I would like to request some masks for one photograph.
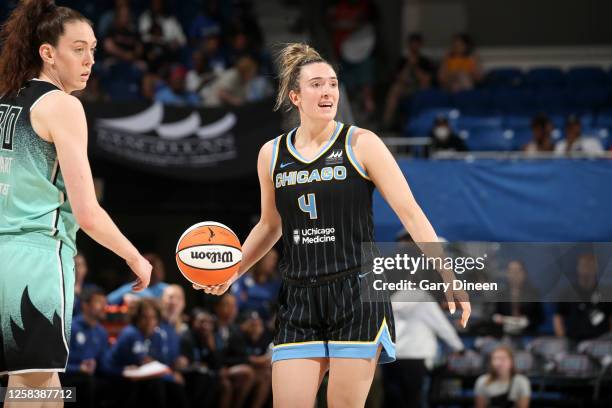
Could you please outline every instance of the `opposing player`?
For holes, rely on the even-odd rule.
[[[2,345],[0,352],[0,373],[9,374],[9,387],[25,387],[36,388],[60,386],[57,372],[63,372],[67,363],[73,302],[75,238],[79,226],[92,238],[124,259],[137,277],[133,288],[140,291],[149,284],[151,266],[121,233],[108,215],[98,204],[87,156],[87,125],[83,108],[79,100],[70,94],[85,87],[93,65],[96,41],[90,22],[79,13],[69,8],[55,6],[52,0],[30,0],[19,3],[1,30],[0,79],[0,314]]]
[[[261,149],[258,160],[262,211],[261,218],[243,244],[243,259],[240,271],[233,279],[223,285],[202,287],[207,293],[218,294],[225,292],[231,283],[258,260],[282,237],[284,248],[281,269],[283,281],[279,296],[279,308],[273,348],[273,397],[275,407],[313,407],[319,384],[329,369],[328,402],[333,407],[362,407],[367,397],[377,362],[389,362],[395,359],[393,315],[390,302],[367,302],[360,288],[362,280],[372,278],[368,271],[363,271],[362,242],[373,242],[372,191],[377,187],[416,242],[438,242],[434,230],[416,202],[398,165],[382,141],[371,131],[335,121],[339,95],[335,70],[314,49],[305,44],[289,44],[279,55],[280,83],[276,108],[284,106],[299,110],[300,126],[268,142]],[[470,312],[470,302],[462,301],[462,323],[466,325]],[[454,298],[449,307],[455,311]]]

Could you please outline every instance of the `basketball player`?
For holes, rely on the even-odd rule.
[[[96,41],[90,22],[79,13],[69,8],[55,6],[52,0],[28,0],[18,4],[0,32],[2,47],[0,58],[0,316],[2,344],[0,351],[0,373],[9,375],[9,387],[56,387],[60,386],[57,372],[63,372],[67,363],[73,303],[75,239],[79,226],[92,238],[124,259],[137,277],[134,290],[143,290],[149,283],[151,266],[122,234],[97,201],[87,155],[87,123],[82,104],[70,93],[85,88],[93,64]]]
[[[282,237],[285,252],[281,268],[283,282],[279,297],[279,309],[273,349],[273,395],[275,407],[312,407],[320,384],[325,374],[329,370],[328,403],[334,407],[363,407],[366,400],[377,362],[390,362],[395,359],[393,315],[390,302],[367,302],[362,297],[359,284],[373,275],[362,271],[361,242],[373,242],[372,191],[377,187],[416,242],[437,242],[436,234],[415,200],[399,167],[382,141],[371,131],[335,121],[339,95],[338,80],[333,68],[312,48],[305,44],[290,44],[279,54],[280,84],[276,109],[286,105],[299,111],[300,126],[266,143],[261,150],[258,159],[262,212],[260,220],[244,242],[242,267],[235,277],[223,285],[196,287],[215,295],[223,293],[240,274],[247,270]],[[470,312],[470,303],[462,302],[462,323],[466,325]],[[454,299],[448,306],[455,311]]]

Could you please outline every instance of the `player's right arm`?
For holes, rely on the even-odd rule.
[[[282,230],[282,226],[281,219],[276,207],[274,186],[272,178],[270,174],[270,168],[272,157],[273,139],[262,146],[259,153],[257,167],[259,181],[261,194],[261,214],[259,222],[255,225],[242,245],[242,259],[240,268],[236,275],[229,281],[221,285],[205,286],[193,285],[197,289],[203,289],[206,293],[220,295],[227,291],[231,284],[263,257],[271,249],[281,236]]]
[[[75,218],[81,229],[97,242],[123,258],[138,278],[134,286],[134,290],[141,290],[148,286],[150,278],[151,266],[148,262],[119,230],[106,212],[99,204],[96,198],[92,174],[87,156],[87,126],[85,114],[81,102],[73,96],[62,92],[53,92],[41,100],[31,114],[32,125],[41,138],[54,143],[57,153],[60,167],[66,187],[68,196]]]

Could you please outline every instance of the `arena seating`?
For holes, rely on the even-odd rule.
[[[453,94],[437,89],[430,89],[418,92],[412,97],[408,105],[410,113],[402,131],[405,136],[428,136],[435,118],[440,115],[447,115],[452,129],[464,137],[470,150],[517,150],[531,139],[530,129],[531,117],[540,112],[548,114],[556,129],[554,136],[562,138],[565,119],[570,113],[580,116],[584,134],[600,138],[605,148],[610,148],[610,133],[612,129],[612,70],[607,72],[600,67],[574,67],[566,71],[553,67],[534,68],[526,72],[511,67],[493,69],[488,72],[482,86],[476,89]]]

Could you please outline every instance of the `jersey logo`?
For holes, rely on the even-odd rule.
[[[294,229],[293,234],[293,239],[295,244],[299,244],[300,240],[300,234],[298,229]]]
[[[343,162],[343,151],[340,149],[336,149],[338,150],[334,150],[326,157],[325,162],[325,164],[338,164]]]
[[[294,163],[295,162],[290,162],[286,163],[280,163],[280,168],[282,169]]]

